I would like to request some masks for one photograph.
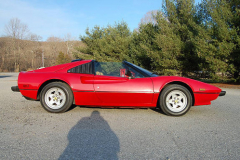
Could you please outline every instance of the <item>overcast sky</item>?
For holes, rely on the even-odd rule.
[[[36,34],[42,36],[44,41],[51,36],[63,37],[68,34],[69,34],[79,40],[79,35],[83,35],[87,27],[92,28],[96,25],[98,25],[105,28],[108,24],[113,25],[117,22],[125,21],[128,25],[131,30],[133,30],[138,27],[138,25],[141,19],[148,11],[161,9],[162,4],[162,0],[0,0],[0,37],[5,35],[4,29],[6,24],[13,18],[18,18],[23,23],[27,25],[31,32]]]

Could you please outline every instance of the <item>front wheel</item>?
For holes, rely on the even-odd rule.
[[[40,96],[40,100],[43,107],[46,110],[53,113],[58,113],[67,111],[72,105],[73,103],[73,94],[71,89],[67,84],[60,82],[54,82],[46,85],[41,92]]]
[[[175,116],[180,116],[186,114],[190,108],[192,104],[192,98],[191,94],[188,89],[180,85],[174,84],[172,85],[170,85],[163,89],[163,90],[160,96],[160,107],[163,112],[168,115]]]

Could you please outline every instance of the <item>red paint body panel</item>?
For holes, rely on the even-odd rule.
[[[210,105],[212,100],[218,99],[216,98],[220,95],[218,94],[210,94],[200,93],[196,93],[195,95],[194,93],[195,103],[194,105],[196,106],[199,105]]]
[[[202,82],[187,78],[174,76],[160,76],[158,77],[152,77],[153,82],[154,86],[154,92],[161,91],[166,85],[174,82],[178,82],[186,84],[192,91],[194,98],[194,105],[206,105],[211,104],[211,101],[216,99],[220,93],[222,91],[219,88]],[[204,91],[201,91],[201,89],[204,89]]]
[[[124,77],[101,76],[96,75],[94,78],[94,89],[96,93],[98,98],[105,104],[109,104],[124,105],[131,104],[131,107],[134,103],[137,107],[140,104],[150,104],[152,103],[153,95],[153,86],[151,78],[141,78],[131,79]]]
[[[27,97],[33,99],[37,100],[37,95],[38,91],[42,84],[48,81],[53,80],[59,80],[63,81],[69,85],[72,89],[77,89],[79,88],[88,90],[90,87],[93,92],[93,87],[87,86],[79,86],[80,76],[79,74],[71,74],[67,73],[67,70],[78,65],[90,62],[92,60],[86,60],[84,61],[76,62],[50,67],[40,69],[27,72],[20,72],[19,76],[18,77],[18,86],[20,91],[22,95]]]
[[[26,97],[36,100],[37,98],[37,96],[38,90],[20,90],[21,94]]]
[[[98,98],[96,97],[96,93],[94,92],[73,92],[75,100],[75,104],[77,105],[88,106],[100,106],[102,104]]]
[[[20,72],[18,79],[18,86],[20,91],[22,95],[27,97],[33,99],[37,100],[39,92],[38,92],[42,85],[49,81],[62,81],[69,85],[73,92],[75,103],[76,105],[95,106],[103,106],[112,107],[116,106],[121,107],[156,107],[159,99],[159,95],[165,86],[171,83],[180,83],[184,84],[189,87],[193,96],[194,100],[194,105],[206,105],[211,104],[211,101],[216,99],[219,95],[221,91],[221,89],[211,85],[184,77],[168,76],[151,77],[130,79],[126,77],[120,77],[106,76],[90,74],[67,73],[69,69],[79,65],[91,62],[91,60],[84,60],[70,63],[41,69],[27,72]]]
[[[153,93],[133,93],[109,92],[102,92],[100,93],[96,92],[98,98],[101,100],[102,104],[106,104],[104,105],[110,104],[107,106],[111,105],[122,106],[143,106],[146,104],[152,104]]]

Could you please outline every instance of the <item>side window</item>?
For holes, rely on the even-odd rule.
[[[141,78],[145,77],[145,76],[138,72],[134,69],[123,64],[124,63],[114,62],[95,62],[95,66],[94,64],[95,70],[95,74],[98,75],[114,76],[119,77],[127,77],[126,75],[127,71],[130,71],[132,75],[133,78]]]
[[[102,75],[111,76],[115,76],[120,77],[120,69],[123,68],[124,68],[122,64],[123,63],[113,62],[95,62],[95,71],[96,75]]]
[[[68,70],[68,73],[78,73],[89,74],[93,74],[92,63],[93,62],[88,62],[90,63],[83,64],[75,67]]]
[[[128,67],[128,68],[132,74],[132,77],[135,78],[142,78],[146,77],[131,67]]]

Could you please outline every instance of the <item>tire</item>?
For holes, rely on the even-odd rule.
[[[73,94],[71,89],[67,84],[60,82],[54,82],[46,85],[41,92],[40,97],[40,101],[43,108],[49,112],[54,113],[59,113],[67,111],[72,105],[73,103]]]
[[[175,84],[171,84],[162,90],[159,101],[160,100],[159,105],[160,103],[160,109],[167,115],[176,116],[180,116],[186,114],[191,107],[192,105],[192,98],[191,94],[189,90],[183,86]]]

